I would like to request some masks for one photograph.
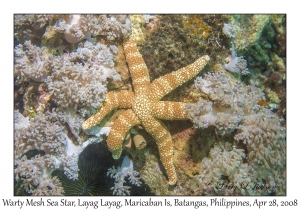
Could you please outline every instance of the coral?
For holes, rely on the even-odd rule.
[[[119,168],[117,170],[114,166],[108,169],[107,176],[111,176],[110,177],[115,179],[115,182],[114,187],[110,188],[113,190],[113,195],[130,195],[129,186],[124,186],[123,183],[126,182],[125,179],[128,175],[128,181],[134,185],[140,186],[141,184],[139,173],[133,169],[133,164],[131,160],[130,160],[128,156],[125,156],[122,163],[121,167],[117,167]]]
[[[273,25],[274,24],[267,24],[264,28],[260,37],[255,44],[248,48],[244,53],[244,55],[247,59],[251,74],[248,76],[251,76],[249,83],[256,86],[260,87],[264,92],[266,96],[270,95],[269,100],[272,100],[270,106],[275,109],[279,107],[278,103],[285,100],[286,96],[285,91],[286,81],[285,53],[285,49],[281,49],[282,45],[277,39],[278,36],[285,36],[282,34],[277,33]],[[275,94],[270,94],[270,92],[277,93],[278,97],[276,100]],[[279,115],[282,116],[282,112],[278,112]],[[285,40],[283,43],[285,44]]]
[[[50,14],[52,15],[42,14],[27,14],[23,15],[19,14],[15,14],[17,15],[14,15],[14,37],[16,38],[16,42],[19,43],[23,43],[27,40],[28,42],[29,40],[36,45],[40,45],[42,37],[46,27],[54,20],[60,15],[56,15]]]
[[[87,38],[90,41],[94,41],[100,37],[105,38],[109,41],[119,41],[124,39],[131,34],[131,23],[129,19],[129,15],[84,15],[80,14],[76,15],[64,15],[59,14],[55,15],[14,15],[15,36],[20,43],[22,43],[26,40],[30,40],[34,43],[40,45],[41,43],[46,41],[53,44],[58,37],[63,37],[58,34],[64,35],[64,39],[69,43],[75,44]]]
[[[124,51],[122,45],[119,45],[118,48],[118,54],[115,58],[114,60],[116,64],[115,66],[116,72],[120,75],[121,79],[120,83],[123,83],[119,86],[127,88],[128,89],[132,90],[132,87],[129,81],[130,76],[128,67],[127,65],[125,56]]]
[[[237,57],[237,53],[236,53],[234,41],[235,33],[235,29],[233,25],[226,23],[225,22],[223,29],[223,33],[224,33],[232,39],[231,41],[232,45],[231,50],[231,54],[230,56],[226,58],[226,63],[224,67],[225,69],[235,73],[240,73],[244,75],[249,73],[249,72],[247,68],[247,61],[241,57]]]
[[[170,134],[157,119],[176,120],[182,120],[187,119],[186,113],[182,109],[184,104],[180,102],[176,102],[160,101],[163,97],[176,88],[194,77],[200,72],[209,60],[209,56],[203,56],[188,66],[159,78],[150,83],[149,73],[142,57],[138,50],[134,41],[131,37],[124,45],[124,50],[131,74],[134,88],[134,92],[125,90],[117,92],[109,92],[106,96],[106,100],[101,110],[96,114],[91,117],[82,124],[82,129],[88,129],[100,123],[105,116],[111,111],[117,108],[128,108],[115,122],[111,130],[107,140],[108,148],[112,153],[114,158],[118,159],[122,152],[122,146],[123,140],[128,130],[132,127],[141,123],[144,127],[156,140],[160,155],[161,160],[166,169],[169,180],[169,184],[174,185],[177,180],[175,168],[173,164],[173,144]]]
[[[286,33],[280,34],[279,33],[275,35],[275,39],[277,43],[278,46],[277,47],[278,56],[279,55],[282,57],[286,57]]]
[[[227,41],[226,36],[224,36],[222,32],[224,23],[228,22],[230,16],[225,14],[205,14],[207,15],[202,15],[202,18],[205,23],[210,26],[212,30],[211,30],[209,35],[207,39],[208,43],[207,44],[208,47],[214,49],[215,53],[214,52],[210,52],[215,57],[216,61],[217,61],[222,58],[225,54],[224,53],[224,47],[227,46]]]
[[[51,15],[43,15],[45,14],[37,15],[32,14],[22,15],[17,15],[17,13],[14,17],[14,24],[15,26],[30,25],[34,27],[36,29],[44,27],[48,22],[49,20],[53,18],[53,16]]]
[[[227,21],[226,15],[196,15],[195,19],[202,20],[204,25],[212,29],[207,38],[204,38],[201,34],[202,29],[200,29],[198,34],[190,34],[191,31],[197,31],[198,24],[194,24],[189,27],[184,27],[184,23],[188,20],[193,20],[194,15],[156,15],[156,21],[153,21],[156,26],[149,36],[146,36],[141,46],[138,46],[141,53],[149,70],[150,80],[152,81],[159,77],[188,65],[193,61],[205,54],[210,54],[211,60],[208,64],[209,67],[213,65],[215,61],[221,62],[227,55],[222,48],[226,43],[225,40],[226,36],[221,33],[223,21]]]
[[[255,179],[266,180],[271,186],[275,182],[279,183],[276,190],[276,195],[285,194],[285,186],[280,177],[285,177],[285,135],[285,129],[281,124],[281,120],[270,110],[266,107],[260,105],[262,100],[265,100],[264,94],[257,88],[243,85],[241,82],[235,80],[226,73],[222,71],[214,74],[206,74],[204,78],[200,77],[196,78],[195,83],[196,88],[207,95],[209,100],[200,99],[196,104],[189,104],[185,107],[189,117],[198,128],[206,128],[209,126],[214,126],[217,133],[224,135],[234,131],[234,138],[237,144],[242,141],[247,152],[245,158],[248,164],[248,169],[251,176],[251,180]],[[256,194],[261,192],[242,192],[242,194]],[[264,170],[265,174],[257,174],[258,172]],[[270,175],[273,171],[274,175]]]
[[[21,130],[28,127],[30,125],[29,122],[29,121],[28,117],[24,117],[19,111],[20,110],[14,110],[14,129],[17,130]]]
[[[267,94],[267,96],[271,103],[272,102],[278,104],[281,102],[276,92],[273,91],[268,88],[265,89],[265,90]]]
[[[243,75],[249,74],[249,72],[247,66],[247,62],[244,58],[240,57],[232,56],[232,55],[227,58],[226,63],[224,67],[225,69],[235,73],[241,73]]]
[[[143,15],[131,15],[130,18],[130,20],[132,24],[132,36],[134,40],[135,40],[137,44],[141,44],[144,40],[144,35],[142,29],[143,25],[147,24],[146,23],[145,19],[144,19]]]
[[[23,107],[17,108],[15,109],[19,109],[24,107],[25,113],[26,116],[30,118],[36,116],[37,112],[41,112],[43,113],[47,110],[48,110],[50,106],[50,102],[49,101],[51,97],[45,83],[29,82],[27,86],[28,86],[25,93],[21,98],[24,105]]]
[[[51,97],[49,92],[45,84],[43,83],[38,86],[38,94],[39,94],[38,98],[38,102],[37,107],[35,107],[38,112],[43,112],[49,108],[49,106],[48,101],[49,101]]]
[[[273,83],[278,84],[282,83],[282,79],[280,73],[276,72],[272,72],[270,76],[270,81]],[[285,75],[284,76],[285,78]]]
[[[270,15],[264,15],[258,14],[256,15],[232,15],[231,18],[230,23],[234,26],[235,30],[235,45],[238,51],[247,48],[247,47],[252,45],[257,42],[258,38],[259,39],[264,28],[269,22],[270,18]]]
[[[212,30],[211,27],[206,24],[201,17],[202,16],[193,15],[191,16],[187,16],[187,17],[183,24],[184,26],[189,32],[191,36],[196,36],[201,39],[206,39],[210,34]]]
[[[251,173],[253,177],[261,182],[266,182],[270,189],[272,191],[277,195],[286,195],[286,184],[285,180],[286,174],[286,132],[285,127],[281,126],[280,120],[274,113],[267,109],[263,109],[258,113],[250,116],[245,119],[244,123],[240,125],[236,135],[234,137],[236,141],[240,141],[246,144],[247,152],[246,160],[251,168]],[[272,192],[261,192],[263,194]],[[259,195],[259,192],[255,193]]]
[[[92,40],[90,36],[105,36],[109,40],[123,39],[127,37],[131,32],[131,24],[129,18],[125,15],[70,15],[72,16],[65,15],[56,22],[53,29],[60,33],[64,33],[66,40],[70,43],[76,43],[84,39]]]
[[[113,45],[107,46],[99,43],[95,45],[88,41],[85,42],[82,47],[78,47],[76,52],[72,52],[71,54],[58,56],[53,57],[50,53],[49,55],[45,47],[40,48],[30,44],[30,41],[26,41],[23,45],[16,46],[15,51],[15,71],[16,83],[20,84],[31,79],[38,82],[44,82],[47,84],[51,98],[55,102],[59,105],[66,108],[72,106],[82,108],[95,108],[99,107],[106,92],[106,87],[108,78],[115,80],[120,80],[120,76],[115,72],[113,60],[118,51],[117,47]],[[39,106],[40,107],[34,107],[39,111],[45,110],[40,105],[45,106],[45,102],[40,101]],[[49,94],[45,93],[40,100],[44,99],[49,100]],[[95,96],[90,97],[89,91],[95,93]],[[26,106],[29,108],[34,106]]]
[[[256,15],[242,16],[240,17],[241,23],[239,23],[237,16],[233,15],[237,20],[232,23],[237,30],[234,32],[236,33],[235,40],[236,47],[238,52],[242,53],[247,60],[248,64],[252,71],[256,69],[261,72],[266,71],[272,71],[276,70],[276,61],[274,62],[274,56],[278,56],[282,58],[285,58],[286,34],[284,33],[278,33],[274,25],[267,19],[273,19],[275,15]],[[255,40],[251,41],[251,44],[247,45],[248,37],[250,40],[252,30],[257,30],[255,33]],[[261,27],[251,26],[255,22],[253,19],[257,20],[261,19],[263,20]],[[239,48],[236,43],[241,41],[246,42],[242,45],[245,45],[245,48]],[[238,32],[239,24],[244,25],[242,30]],[[242,31],[244,31],[240,37],[237,37],[237,33],[239,33]],[[272,63],[273,61],[275,65],[271,65]]]
[[[270,95],[276,95],[274,94],[270,94],[270,90],[278,95],[278,99],[275,97],[268,97],[271,101],[270,107],[274,109],[279,109],[279,101],[285,101],[286,99],[285,88],[286,90],[286,69],[285,65],[286,61],[286,32],[280,33],[278,32],[274,24],[268,23],[264,28],[259,39],[253,45],[248,47],[243,53],[243,54],[247,60],[249,69],[251,73],[251,77],[249,81],[250,84],[262,88],[266,96]],[[283,21],[281,25],[282,29],[285,29],[285,19],[283,16],[281,21]],[[283,110],[281,109],[276,113],[280,116],[284,116]],[[276,15],[272,15],[270,19],[277,18]],[[275,102],[274,104],[271,103]]]
[[[205,195],[238,195],[242,194],[244,195],[248,194],[244,188],[242,183],[247,183],[251,181],[248,170],[248,165],[242,162],[245,157],[244,149],[239,149],[227,142],[219,142],[209,151],[209,156],[203,159],[201,163],[202,173],[198,177],[201,188],[203,188]],[[227,180],[222,179],[222,177],[226,177]]]
[[[60,196],[63,195],[63,191],[64,192],[60,182],[57,177],[54,177],[50,179],[43,177],[41,180],[41,181],[38,186],[34,191],[32,195],[35,196],[51,196],[56,195]]]
[[[238,127],[239,124],[243,122],[245,118],[258,113],[262,108],[259,104],[266,98],[260,89],[250,86],[246,86],[234,78],[224,71],[219,71],[221,72],[211,74],[211,73],[206,74],[203,78],[198,76],[195,80],[195,88],[206,94],[211,101],[209,101],[202,99],[195,104],[189,104],[185,107],[189,117],[198,128],[205,128],[209,126],[216,126],[217,130],[216,131],[224,134],[231,132]]]
[[[44,114],[39,112],[36,116],[29,121],[16,111],[15,116],[15,129],[14,133],[15,141],[14,145],[15,169],[15,176],[17,180],[20,179],[24,182],[22,185],[27,192],[33,195],[37,194],[42,195],[49,195],[46,193],[59,193],[62,191],[55,188],[61,186],[51,175],[52,171],[59,168],[63,169],[69,179],[77,179],[78,175],[78,167],[77,163],[79,155],[87,145],[95,142],[95,140],[90,139],[81,144],[76,146],[68,137],[64,126],[61,120],[64,116],[62,113],[56,113],[53,109],[53,113],[47,112]],[[31,159],[27,159],[28,153],[34,151],[42,151],[43,155],[37,155]],[[52,187],[51,183],[57,183]],[[49,192],[49,189],[53,189],[54,190]],[[44,191],[49,187],[48,191]]]
[[[206,128],[209,126],[215,126],[217,132],[224,135],[225,134],[230,133],[237,127],[239,120],[235,117],[230,114],[231,111],[229,110],[224,109],[224,112],[215,107],[213,107],[213,103],[205,100],[199,100],[196,104],[190,105],[192,104],[188,104],[186,107],[186,111],[188,112],[188,116],[194,120],[191,120],[195,123],[195,127],[198,128]]]
[[[48,155],[42,156],[38,155],[28,161],[26,154],[20,159],[15,159],[15,165],[16,167],[14,171],[15,175],[15,179],[18,181],[21,180],[22,182],[21,186],[29,193],[33,195],[39,195],[37,196],[46,195],[62,195],[63,189],[59,180],[55,177],[51,178],[51,169],[55,168],[56,162],[54,158]]]
[[[145,155],[146,161],[142,168],[140,172],[140,175],[142,178],[156,195],[170,195],[171,193],[172,192],[168,191],[168,186],[169,186],[165,177],[163,174],[162,169],[159,163],[159,159],[156,155],[147,153]]]
[[[65,28],[64,35],[65,35],[65,39],[70,43],[77,43],[83,39],[91,39],[89,30],[86,30],[86,28],[83,28],[83,30],[79,30],[85,25],[81,20],[81,16],[79,15],[71,15],[71,17],[67,18],[66,19],[66,23],[59,21],[60,27],[61,27]]]
[[[138,45],[142,44],[145,38],[146,34],[149,34],[146,32],[149,32],[153,30],[153,28],[148,28],[148,31],[144,29],[145,25],[147,24],[154,19],[155,19],[155,15],[130,15],[131,26],[132,28],[132,33],[131,35],[135,41],[137,45]],[[152,27],[156,27],[153,25],[152,23]]]
[[[286,195],[286,15],[225,15],[203,14],[173,15],[129,15],[37,14],[15,14],[14,19],[14,169],[15,195],[135,195],[149,195],[148,186],[154,195]],[[190,64],[204,54],[210,54],[210,60],[195,81],[186,78]],[[94,127],[86,130],[85,123],[89,122],[89,117],[98,112],[97,117],[90,118]],[[128,38],[132,33],[142,55],[135,51],[136,47]],[[178,80],[186,83],[179,88],[173,87],[172,79]],[[113,166],[122,165],[121,152],[125,155],[124,164],[117,169]]]
[[[25,153],[31,150],[42,150],[46,152],[46,154],[57,156],[61,155],[64,149],[66,142],[66,137],[63,131],[64,128],[59,122],[55,116],[51,116],[50,113],[44,114],[40,113],[40,114],[30,120],[30,125],[23,129],[19,130],[15,132],[15,155],[18,159]]]
[[[284,80],[286,79],[286,67],[284,59],[275,54],[274,53],[271,57],[271,59],[274,64],[274,66],[277,71],[275,71],[271,74],[276,73],[280,75],[280,78],[277,79],[271,76],[271,79],[276,80],[273,82],[281,83],[279,82],[281,79]]]
[[[284,34],[286,29],[286,21],[285,23],[286,15],[284,14],[275,14],[271,16],[271,20],[273,25],[274,25],[274,27],[279,34]]]
[[[64,189],[63,195],[70,196],[88,196],[107,195],[111,195],[110,187],[114,185],[114,181],[108,179],[106,174],[109,167],[114,164],[117,164],[115,160],[111,156],[105,145],[102,141],[101,143],[99,143],[87,146],[84,150],[79,156],[78,163],[78,168],[80,169],[78,173],[78,179],[74,180],[69,179],[62,170],[56,170],[52,172],[51,176],[57,176],[61,182]]]
[[[116,15],[100,15],[99,20],[102,27],[102,29],[99,33],[98,31],[98,35],[106,36],[108,40],[123,39],[127,38],[131,33],[131,24],[129,20],[128,15],[118,15],[114,14]]]
[[[83,140],[79,135],[79,134],[81,130],[81,125],[84,120],[83,119],[80,115],[77,114],[74,108],[66,108],[60,115],[60,121],[61,121],[67,124],[69,130],[72,135],[72,140],[82,143],[83,141]]]
[[[236,30],[232,24],[228,23],[224,23],[223,29],[222,30],[225,35],[232,38],[233,37],[235,37],[235,30]]]
[[[278,117],[268,109],[261,109],[259,113],[248,116],[244,121],[238,128],[237,133],[234,138],[238,141],[243,141],[244,144],[246,144],[248,153],[247,156],[247,161],[250,163],[254,162],[253,165],[264,165],[267,169],[276,168],[285,168],[285,158],[286,154],[285,149],[285,128],[280,125],[280,121]]]
[[[24,45],[20,44],[16,46],[14,51],[15,59],[15,63],[14,76],[15,76],[18,83],[21,83],[25,81],[29,81],[31,79],[37,82],[43,82],[47,76],[51,68],[51,65],[53,57],[52,55],[48,53],[46,48],[41,48],[31,44],[31,41],[27,41],[23,44]]]
[[[99,43],[95,45],[88,41],[86,41],[82,47],[78,47],[77,51],[72,53],[68,56],[60,57],[55,58],[52,64],[53,68],[52,73],[45,81],[47,83],[49,91],[52,95],[51,99],[58,105],[62,107],[69,107],[71,106],[79,108],[95,108],[99,107],[107,90],[106,86],[108,78],[119,81],[120,77],[116,72],[114,68],[113,58],[115,57],[117,49],[114,45],[109,47]]]

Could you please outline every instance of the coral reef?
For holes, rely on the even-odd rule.
[[[286,96],[286,24],[286,15],[272,15],[268,17],[263,15],[262,17],[258,16],[254,19],[265,19],[265,23],[258,28],[259,29],[256,33],[260,33],[260,36],[256,35],[257,38],[252,43],[252,44],[243,49],[237,49],[244,57],[247,61],[250,74],[247,78],[248,83],[261,88],[266,96],[272,96],[268,98],[269,106],[275,110],[278,116],[285,118]],[[242,35],[241,37],[235,37],[235,40],[240,39],[238,42],[245,41],[245,39]],[[251,20],[255,17],[254,16],[248,16],[251,24],[256,22]],[[248,29],[245,28],[244,33],[249,33]],[[246,20],[248,17],[242,17]],[[250,27],[256,28],[256,25]],[[279,98],[277,100],[275,95]],[[239,23],[243,25],[243,22]]]
[[[245,118],[244,123],[239,126],[237,133],[234,138],[238,141],[242,141],[247,147],[247,161],[254,164],[259,165],[264,165],[267,169],[276,168],[284,168],[286,164],[282,164],[285,162],[286,151],[285,144],[285,136],[286,138],[285,130],[280,124],[278,117],[268,109],[261,109],[261,111]]]
[[[48,155],[42,156],[38,155],[28,160],[26,154],[20,159],[15,159],[15,177],[16,181],[21,181],[22,183],[21,185],[27,193],[29,193],[32,195],[42,196],[45,195],[62,195],[63,191],[63,187],[61,186],[61,182],[55,177],[51,177],[51,168],[57,167],[55,165],[55,160]]]
[[[28,14],[20,15],[22,14],[17,14],[15,15],[14,16],[14,29],[15,45],[18,43],[23,43],[26,41],[31,41],[33,44],[38,45],[41,43],[41,39],[45,31],[45,29],[49,24],[50,22],[54,21],[57,17],[57,15],[37,14]]]
[[[246,155],[243,149],[239,149],[235,146],[233,146],[229,143],[219,142],[209,151],[209,156],[203,159],[201,163],[203,171],[201,175],[199,175],[199,184],[203,189],[205,195],[246,195],[246,191],[243,186],[244,183],[249,183],[251,180],[248,173],[248,165],[242,162]]]
[[[15,176],[17,180],[22,180],[22,186],[29,193],[33,195],[56,195],[55,192],[59,195],[62,191],[60,183],[56,178],[52,178],[51,174],[53,170],[61,168],[68,177],[70,179],[77,179],[78,175],[78,167],[77,163],[79,155],[88,144],[95,143],[95,139],[90,139],[79,145],[75,145],[69,138],[61,120],[65,116],[61,113],[57,112],[53,111],[54,112],[39,113],[29,121],[25,118],[17,111],[15,111],[15,142],[14,146],[15,168]],[[30,159],[26,157],[28,153],[35,150],[42,151],[44,155],[36,155]]]
[[[188,104],[186,108],[189,118],[191,118],[196,126],[200,128],[204,128],[211,125],[216,126],[217,130],[225,130],[230,127],[229,131],[237,128],[239,123],[242,123],[248,117],[258,113],[265,109],[265,107],[259,105],[260,100],[265,100],[265,97],[261,90],[252,86],[246,86],[242,83],[224,71],[221,71],[217,73],[209,73],[203,77],[197,77],[195,80],[195,88],[206,95],[210,100],[201,99],[195,104]],[[226,127],[219,127],[220,123]],[[228,116],[224,119],[224,114]]]
[[[15,195],[149,195],[286,195],[286,14],[250,15],[178,14],[174,15],[119,14],[15,14],[14,19],[14,179]]]
[[[141,176],[154,191],[156,195],[274,195],[286,195],[286,175],[285,128],[280,124],[281,120],[265,106],[260,105],[265,98],[261,90],[255,87],[247,86],[223,70],[213,74],[207,74],[202,78],[195,78],[195,87],[203,94],[201,99],[195,104],[189,104],[185,107],[189,117],[200,131],[195,136],[202,136],[206,145],[199,139],[195,139],[194,135],[190,132],[186,135],[187,130],[176,129],[176,135],[172,135],[175,144],[174,159],[178,174],[178,183],[171,192],[159,175],[163,173],[158,161],[153,154],[147,154],[146,161],[141,171]],[[214,144],[207,158],[206,151]]]
[[[260,37],[263,30],[265,26],[270,20],[270,15],[263,15],[257,14],[259,15],[232,15],[230,19],[230,23],[235,26],[235,44],[238,51],[254,44],[255,44]]]
[[[15,177],[20,181],[16,184],[32,195],[55,195],[63,192],[60,182],[51,177],[51,172],[56,169],[61,169],[68,179],[74,180],[78,179],[78,159],[79,155],[87,145],[103,140],[101,136],[107,134],[102,132],[86,134],[81,133],[81,125],[83,121],[83,116],[88,115],[100,106],[107,90],[108,81],[119,81],[120,77],[114,69],[115,64],[113,60],[118,53],[118,49],[114,44],[108,45],[105,41],[95,43],[100,37],[109,41],[120,41],[128,36],[131,31],[131,24],[127,15],[15,15],[15,70],[16,106],[26,117],[16,110],[15,115]],[[42,151],[38,156],[27,156],[34,151]],[[30,166],[35,166],[39,172],[35,173],[30,171]],[[85,39],[89,39],[83,43],[73,44]]]
[[[105,36],[108,40],[123,39],[127,37],[131,32],[131,24],[127,15],[69,15],[71,16],[66,15],[61,18],[56,22],[54,26],[54,30],[61,33],[64,33],[66,40],[70,43],[76,43],[84,39],[91,39],[91,36],[95,37],[96,36]]]
[[[31,44],[30,41],[26,41],[23,46],[20,44],[15,47],[15,71],[14,73],[17,85],[31,80],[38,82],[46,82],[52,100],[60,106],[66,108],[72,106],[76,108],[93,108],[95,109],[99,107],[107,90],[106,86],[109,77],[110,78],[115,81],[120,80],[120,76],[115,72],[113,59],[117,55],[118,51],[117,47],[113,45],[108,46],[98,43],[95,45],[88,41],[85,42],[82,47],[78,47],[76,52],[72,52],[70,55],[53,56],[47,52],[45,47],[40,48]],[[91,92],[95,93],[92,97],[89,93]]]
[[[209,56],[205,55],[198,59],[193,63],[185,67],[157,79],[150,83],[150,79],[148,70],[140,53],[133,39],[132,37],[124,43],[124,49],[127,61],[132,78],[132,82],[134,87],[134,92],[124,90],[117,92],[109,92],[106,96],[106,100],[103,107],[99,112],[92,116],[82,124],[83,130],[88,129],[100,123],[109,112],[117,108],[128,108],[115,122],[111,130],[107,140],[109,150],[111,151],[114,158],[117,159],[121,156],[123,150],[122,145],[126,134],[129,129],[135,125],[142,124],[146,131],[150,133],[156,140],[161,160],[165,168],[168,175],[170,185],[174,185],[177,180],[176,171],[173,162],[173,145],[171,137],[169,133],[157,119],[174,120],[183,120],[187,119],[186,113],[182,109],[185,104],[178,102],[159,101],[166,95],[179,86],[195,77],[204,67],[209,60]]]
[[[32,15],[15,15],[14,20],[15,32],[15,36],[20,43],[24,42],[26,40],[32,40],[36,44],[40,44],[42,38],[47,39],[55,38],[56,34],[59,33],[64,34],[64,39],[71,43],[77,43],[84,39],[93,40],[98,37],[104,37],[108,40],[112,41],[117,40],[122,40],[131,34],[131,23],[129,19],[129,15],[77,15]]]
[[[285,185],[280,178],[285,176],[286,151],[285,144],[286,133],[285,128],[281,126],[280,119],[274,113],[264,106],[259,105],[260,101],[265,99],[264,94],[257,88],[244,85],[234,79],[224,72],[210,74],[206,74],[204,78],[200,77],[196,78],[195,83],[196,88],[207,95],[210,101],[201,99],[195,104],[189,104],[185,107],[189,117],[198,128],[206,128],[213,125],[218,133],[222,135],[235,131],[234,137],[237,146],[242,141],[246,151],[244,155],[248,165],[248,169],[252,174],[252,181],[254,178],[267,180],[269,185],[277,184],[276,194],[285,194]],[[254,171],[261,171],[262,167],[266,172],[258,178]],[[242,192],[242,194],[252,194],[258,192]],[[274,173],[270,178],[265,175],[270,173]],[[230,176],[226,172],[225,176]],[[214,179],[218,179],[217,174]],[[233,179],[228,180],[233,181]]]
[[[27,41],[22,44],[24,45],[20,44],[15,47],[14,53],[15,63],[14,75],[16,78],[17,83],[20,83],[28,81],[31,79],[38,82],[42,82],[46,79],[47,75],[50,71],[53,57],[52,55],[48,53],[46,48],[40,48],[36,46],[31,44],[31,41]]]
[[[150,80],[153,81],[154,79],[188,65],[193,61],[204,54],[209,54],[212,60],[208,63],[208,67],[213,66],[214,62],[221,62],[227,55],[223,48],[227,45],[226,41],[226,37],[222,32],[223,23],[228,21],[228,17],[225,15],[156,15],[156,27],[145,39],[142,44],[143,45],[138,46],[141,53],[149,70]],[[214,30],[208,29],[210,28],[214,28]],[[205,36],[202,35],[205,31]]]
[[[76,108],[88,107],[95,109],[99,107],[107,90],[106,86],[108,78],[115,80],[120,80],[120,76],[115,72],[113,59],[117,53],[117,47],[113,45],[108,47],[108,46],[98,43],[94,46],[90,41],[85,41],[83,46],[77,48],[76,52],[72,52],[69,56],[57,57],[54,60],[52,64],[52,73],[45,81],[52,96],[52,100],[60,106],[63,107],[68,107],[72,106]]]

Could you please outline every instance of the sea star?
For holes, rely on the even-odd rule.
[[[108,148],[115,159],[119,158],[122,152],[122,145],[125,135],[132,126],[142,124],[145,129],[156,141],[158,148],[161,161],[166,170],[170,185],[174,185],[177,181],[177,176],[173,161],[173,144],[171,136],[169,132],[159,119],[168,120],[187,120],[187,113],[183,111],[184,103],[178,102],[160,101],[164,96],[184,83],[196,76],[203,68],[209,60],[209,56],[205,55],[200,58],[193,63],[185,67],[156,79],[151,84],[147,67],[138,49],[134,40],[131,38],[123,44],[126,60],[128,64],[132,80],[134,91],[124,90],[116,92],[108,92],[102,107],[99,112],[87,119],[82,125],[82,129],[88,129],[100,123],[105,116],[111,111],[117,108],[123,108],[127,110],[119,116],[113,125],[107,139]]]

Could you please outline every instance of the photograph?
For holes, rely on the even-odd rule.
[[[226,201],[215,197],[217,196],[260,196],[287,196],[287,102],[286,93],[287,75],[286,60],[287,30],[287,13],[130,13],[15,13],[13,15],[13,55],[13,111],[13,150],[7,149],[13,162],[9,175],[13,181],[13,196],[20,199],[24,196],[150,196],[145,199],[127,199],[121,205],[136,206],[203,206],[209,206],[207,201],[178,199],[166,200],[153,200],[153,196],[212,196],[209,204]],[[59,206],[88,206],[94,203],[78,199],[75,204],[61,197]],[[9,200],[1,199],[6,207],[11,205]],[[297,200],[291,199],[292,205],[298,205]],[[106,200],[106,205],[119,205]],[[47,206],[48,199],[42,201]]]

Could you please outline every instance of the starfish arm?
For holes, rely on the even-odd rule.
[[[114,123],[110,131],[109,135],[107,139],[107,143],[109,151],[112,152],[113,158],[117,160],[120,156],[122,152],[122,144],[124,140],[126,134],[129,129],[134,126],[138,124],[140,124],[140,122],[138,118],[134,112],[133,113],[132,109],[128,109],[118,117],[116,121]]]
[[[151,134],[151,135],[156,141],[157,146],[159,151],[160,159],[166,171],[169,181],[169,185],[173,185],[176,184],[177,180],[177,176],[174,164],[173,153],[173,144],[171,136],[168,130],[158,121],[154,118],[152,117],[142,122],[143,125],[147,132]]]
[[[148,87],[150,83],[150,79],[147,67],[136,45],[135,41],[131,38],[123,44],[126,60],[128,64],[130,72],[132,78],[132,82],[134,89],[136,95],[140,95],[143,94]]]
[[[131,91],[125,90],[121,90],[123,91],[115,92],[108,92],[106,95],[105,101],[104,101],[101,109],[94,115],[93,115],[82,124],[82,128],[84,129],[88,129],[100,123],[107,114],[111,111],[117,108],[131,108],[132,102],[134,97],[134,93]]]
[[[149,91],[148,92],[151,99],[151,100],[155,100],[158,101],[173,90],[184,83],[196,76],[204,67],[209,60],[210,59],[208,55],[205,55],[200,58],[193,63],[176,71],[172,72],[153,81],[149,87]]]
[[[178,102],[160,101],[156,103],[155,103],[154,107],[152,110],[152,114],[155,118],[159,119],[168,120],[186,120],[188,119],[187,114],[184,110],[185,104],[186,103]]]

